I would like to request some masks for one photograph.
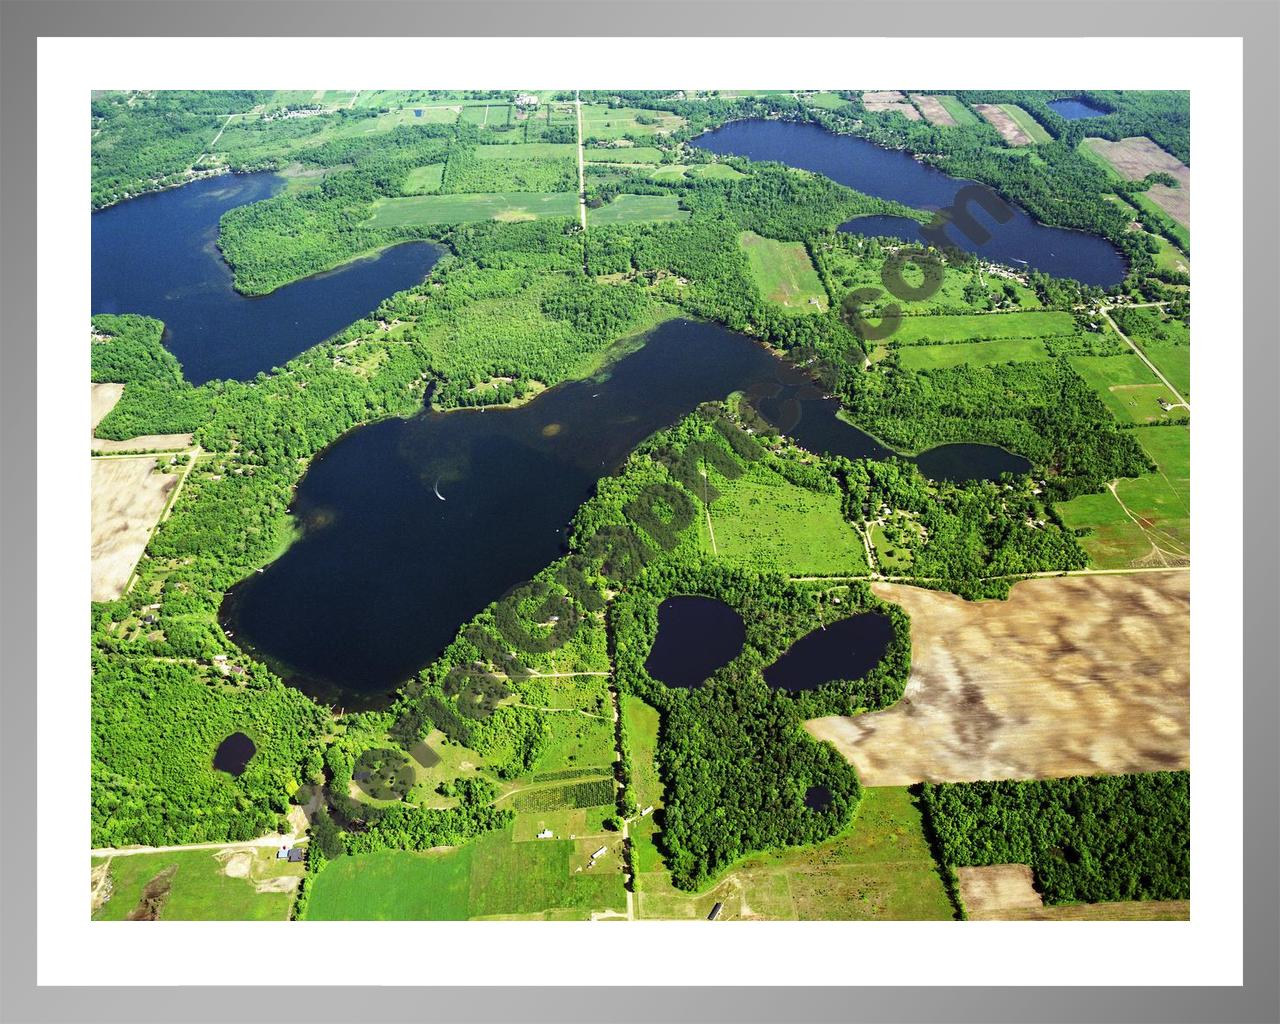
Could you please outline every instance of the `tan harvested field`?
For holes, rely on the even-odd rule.
[[[963,867],[954,869],[958,879],[961,899],[969,920],[1121,921],[1162,920],[1189,920],[1190,901],[1135,901],[1057,906],[1045,906],[1034,888],[1032,871],[1027,865],[1003,864],[980,867]]]
[[[1034,888],[1033,874],[1029,866],[1021,864],[1001,864],[979,867],[955,867],[962,901],[969,918],[975,920],[988,920],[1003,919],[1008,913],[1042,909],[1041,895]]]
[[[957,123],[950,113],[935,95],[910,94],[910,98],[929,122],[935,126],[954,127]]]
[[[152,528],[162,513],[170,493],[180,480],[180,474],[164,474],[155,471],[156,458],[151,456],[97,458],[92,460],[92,522],[91,567],[92,599],[96,601],[114,600],[120,596],[147,542]]]
[[[108,453],[122,451],[153,450],[174,450],[192,447],[192,434],[167,434],[145,435],[122,440],[101,439],[93,436],[93,431],[110,410],[116,405],[123,393],[124,385],[116,383],[93,383],[91,394],[92,423],[91,430],[91,451]]]
[[[877,112],[899,112],[910,120],[920,120],[920,114],[901,91],[894,90],[872,91],[862,93],[862,101],[868,111]]]
[[[1173,189],[1163,185],[1153,185],[1147,194],[1151,199],[1184,227],[1189,228],[1190,198],[1190,169],[1178,159],[1163,149],[1147,136],[1127,137],[1117,142],[1091,137],[1083,140],[1083,144],[1103,159],[1128,181],[1142,180],[1150,173],[1159,171],[1169,174],[1178,181],[1180,187]]]
[[[1016,583],[1007,601],[969,602],[953,595],[891,583],[872,584],[878,596],[902,606],[912,617],[913,668],[903,699],[888,710],[857,716],[834,716],[811,720],[805,726],[817,739],[830,741],[858,768],[865,786],[901,786],[923,781],[972,781],[982,779],[1024,779],[1188,768],[1189,764],[1189,571],[1037,578]]]
[[[994,104],[973,104],[973,109],[988,122],[993,125],[1005,140],[1012,145],[1019,146],[1032,144],[1034,140],[1027,134],[1001,106]]]

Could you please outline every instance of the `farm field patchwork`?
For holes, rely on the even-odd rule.
[[[988,341],[1002,339],[1033,339],[1053,337],[1067,337],[1076,333],[1075,321],[1070,313],[1063,311],[1038,312],[982,313],[971,314],[904,317],[892,336],[893,341],[906,347],[924,342],[945,342]]]
[[[952,367],[962,365],[988,365],[998,363],[1048,358],[1048,354],[1043,341],[1037,338],[1016,338],[1014,339],[939,345],[909,345],[900,349],[898,358],[905,369],[916,370]]]
[[[866,786],[909,785],[917,782],[1039,778],[1185,768],[1189,758],[1189,573],[1175,571],[1113,576],[1085,576],[1025,580],[1014,585],[1007,600],[970,602],[956,596],[898,584],[876,583],[871,586],[880,598],[902,605],[912,619],[912,672],[902,701],[889,710],[852,717],[830,716],[805,723],[814,738],[830,741],[856,766]]]
[[[868,111],[877,112],[895,112],[901,114],[909,120],[920,120],[920,112],[910,103],[902,92],[895,90],[871,91],[862,93],[862,101],[864,106]]]
[[[93,600],[113,600],[121,595],[145,547],[153,529],[181,478],[179,473],[161,473],[156,463],[165,456],[105,456],[92,459],[92,515],[91,574]]]
[[[1023,146],[1050,141],[1048,133],[1025,111],[1013,104],[974,104],[972,108],[997,130],[1005,141],[1012,146]]]
[[[1097,156],[1118,175],[1129,181],[1137,181],[1156,171],[1169,174],[1178,182],[1178,188],[1171,188],[1162,184],[1153,184],[1145,196],[1184,228],[1190,229],[1190,168],[1145,136],[1133,136],[1114,142],[1105,139],[1089,137],[1082,140],[1081,147]],[[1135,198],[1141,203],[1145,195],[1139,192]]]

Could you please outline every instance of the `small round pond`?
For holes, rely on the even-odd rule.
[[[823,785],[813,785],[807,789],[804,800],[805,806],[813,811],[825,812],[829,809],[832,801],[832,794],[829,788]]]
[[[814,689],[830,681],[859,679],[880,661],[893,637],[892,623],[886,615],[870,612],[852,616],[810,633],[798,640],[772,665],[764,671],[765,681],[774,688],[794,691]]]
[[[252,740],[246,735],[237,731],[224,739],[215,752],[213,766],[217,770],[224,771],[234,776],[238,776],[243,772],[249,761],[256,754],[256,748]]]
[[[716,670],[733,660],[742,649],[745,639],[745,626],[739,614],[721,601],[701,596],[676,596],[663,601],[658,610],[658,632],[644,668],[655,678],[669,686],[686,688],[698,686]]]
[[[1077,120],[1103,116],[1107,115],[1110,111],[1101,109],[1080,97],[1074,97],[1050,101],[1046,105],[1052,110],[1067,120]]]

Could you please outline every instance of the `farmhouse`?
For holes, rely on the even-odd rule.
[[[537,108],[539,102],[538,97],[533,94],[518,94],[515,98],[514,103],[516,107],[523,109]]]
[[[607,847],[603,846],[600,848],[591,855],[592,862],[604,855],[607,851]]]
[[[538,839],[549,839],[554,837],[552,830],[548,829],[544,829],[536,835]]]

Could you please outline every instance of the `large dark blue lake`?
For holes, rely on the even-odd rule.
[[[217,249],[218,222],[224,211],[269,197],[284,188],[284,179],[271,173],[210,177],[179,188],[142,196],[92,214],[92,313],[141,313],[166,322],[165,344],[181,362],[186,378],[196,385],[219,378],[251,379],[260,371],[270,371],[375,309],[383,298],[422,281],[438,258],[439,250],[424,242],[407,243],[383,251],[378,257],[356,261],[330,272],[296,282],[261,297],[243,297],[232,288],[232,275]]]
[[[292,508],[303,535],[278,560],[233,588],[223,605],[224,626],[292,683],[321,699],[352,707],[378,704],[394,687],[435,658],[474,613],[553,561],[565,550],[566,528],[577,507],[592,494],[597,480],[617,468],[640,441],[707,401],[745,391],[762,414],[809,448],[857,457],[882,458],[892,453],[866,434],[836,418],[838,402],[824,397],[802,370],[773,356],[753,339],[712,324],[674,319],[652,331],[646,342],[591,379],[560,384],[519,409],[425,412],[413,418],[384,420],[351,431],[317,456],[298,487]],[[1027,470],[1027,460],[986,445],[947,446],[940,459],[957,476]]]
[[[733,122],[696,138],[691,144],[713,153],[740,155],[755,160],[779,162],[822,174],[859,192],[930,211],[951,206],[958,191],[973,182],[953,177],[917,160],[904,151],[890,150],[858,137],[836,135],[809,123],[753,119]],[[1087,284],[1109,287],[1122,281],[1127,271],[1124,257],[1109,241],[1094,234],[1043,225],[1016,206],[1011,206],[1012,217],[1002,225],[974,203],[968,209],[991,234],[981,245],[950,227],[947,236],[959,248],[1014,267],[1031,267],[1058,277],[1073,278]],[[883,235],[921,242],[920,224],[906,217],[860,217],[841,226],[843,231],[869,236]]]

